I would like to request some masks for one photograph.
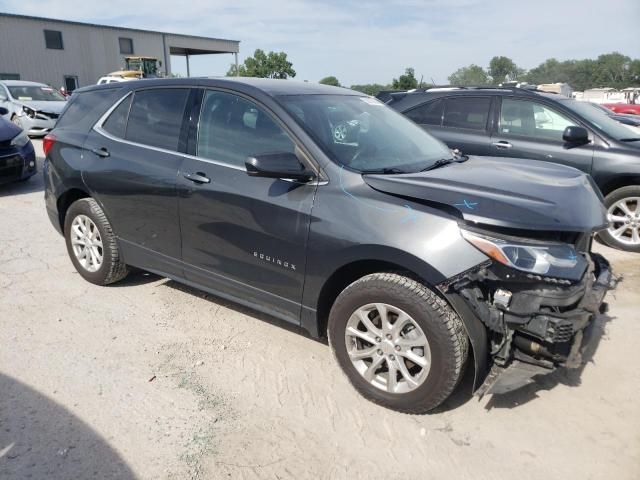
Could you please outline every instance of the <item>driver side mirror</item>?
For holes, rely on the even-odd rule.
[[[252,157],[248,157],[245,164],[248,176],[302,181],[309,181],[315,177],[314,172],[307,170],[294,153],[288,152],[279,152],[257,155]]]
[[[589,135],[587,129],[579,126],[569,126],[564,129],[563,135],[563,140],[567,143],[574,145],[581,145],[589,143]]]
[[[5,107],[0,107],[0,116],[3,116],[8,114],[9,113],[8,109],[4,108]],[[1,101],[1,97],[0,99]]]

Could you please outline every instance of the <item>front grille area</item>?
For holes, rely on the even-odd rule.
[[[23,167],[23,158],[19,155],[11,155],[13,156],[0,157],[0,180],[6,181],[7,180],[17,179],[21,176]]]
[[[549,323],[547,333],[549,339],[551,339],[555,343],[561,343],[568,342],[572,338],[573,334],[573,324],[569,321],[565,321],[561,320],[556,323]]]

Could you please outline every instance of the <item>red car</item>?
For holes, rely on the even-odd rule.
[[[604,103],[603,106],[611,110],[616,113],[623,114],[631,114],[640,115],[640,104],[616,103]]]

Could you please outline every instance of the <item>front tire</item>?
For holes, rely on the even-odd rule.
[[[78,273],[86,280],[97,285],[107,285],[123,279],[128,274],[128,267],[124,263],[114,234],[110,225],[98,203],[93,198],[85,198],[76,201],[69,207],[65,219],[64,232],[68,253]]]
[[[447,303],[424,285],[407,277],[393,273],[376,273],[364,277],[351,284],[337,298],[330,313],[328,329],[329,342],[339,365],[357,391],[370,401],[397,411],[414,414],[424,413],[435,408],[448,398],[460,380],[468,353],[468,339],[462,321]]]
[[[605,197],[605,205],[607,209],[607,216],[609,223],[608,229],[599,233],[599,237],[609,246],[615,248],[626,251],[635,252],[640,252],[640,186],[627,186],[615,190]]]

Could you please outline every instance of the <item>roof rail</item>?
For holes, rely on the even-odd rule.
[[[511,91],[515,93],[530,94],[535,94],[539,92],[548,93],[542,90],[538,90],[536,86],[534,85],[524,87],[510,86],[480,85],[469,85],[465,86],[457,85],[435,85],[427,87],[423,87],[412,90],[405,91],[402,93],[427,92],[437,90],[488,90]]]

